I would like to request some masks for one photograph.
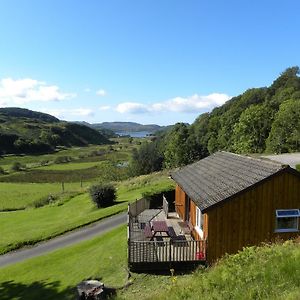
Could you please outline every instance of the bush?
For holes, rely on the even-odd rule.
[[[0,169],[0,175],[3,174],[5,174],[5,172],[3,168],[1,166]]]
[[[37,208],[42,207],[46,205],[50,204],[56,201],[58,197],[56,195],[48,194],[50,195],[46,196],[34,201],[33,204],[34,207]]]
[[[72,161],[73,160],[72,157],[68,156],[58,156],[54,161],[54,163],[58,164],[63,163],[67,163]]]
[[[89,192],[93,202],[95,203],[98,208],[112,206],[116,197],[116,190],[114,186],[109,184],[98,184],[100,185],[95,185],[90,188]]]
[[[14,162],[12,166],[11,165],[11,170],[14,171],[20,171],[24,169],[25,167],[19,162]]]

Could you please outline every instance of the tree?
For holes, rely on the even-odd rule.
[[[243,153],[262,153],[265,149],[265,141],[269,134],[270,129],[272,120],[271,120],[269,111],[264,105],[258,104],[260,105],[252,105],[244,111],[241,115],[238,123],[234,126],[233,135],[234,148],[236,152]]]
[[[97,184],[99,185],[94,185],[90,187],[89,192],[92,200],[96,205],[98,208],[112,206],[116,198],[116,190],[114,186],[110,184]]]
[[[299,98],[294,100],[288,100],[281,104],[278,112],[275,117],[269,136],[267,140],[267,151],[271,152],[280,153],[298,151],[300,151],[300,102]]]
[[[188,126],[183,123],[177,123],[171,131],[166,138],[166,145],[164,153],[165,161],[165,166],[168,168],[176,167],[188,164],[190,162],[189,155],[188,143],[187,142],[189,135]]]
[[[133,151],[132,160],[131,160],[129,168],[131,175],[135,176],[144,174],[148,174],[152,172],[158,171],[162,169],[163,157],[159,150],[157,142],[144,142],[138,150],[134,149]]]

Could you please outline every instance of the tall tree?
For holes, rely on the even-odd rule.
[[[280,153],[287,152],[300,151],[300,99],[295,99],[293,100],[288,100],[281,104],[278,113],[276,114],[274,122],[273,122],[270,134],[267,140],[267,151],[270,152]]]

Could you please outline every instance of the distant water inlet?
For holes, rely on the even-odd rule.
[[[125,131],[123,132],[117,132],[115,133],[121,136],[129,136],[139,138],[143,138],[147,136],[153,132],[146,131],[142,131],[134,132]]]

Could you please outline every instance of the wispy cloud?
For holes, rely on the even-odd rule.
[[[146,104],[135,102],[126,102],[118,104],[115,109],[120,113],[140,114],[144,113],[159,112],[169,112],[192,113],[199,113],[213,108],[221,105],[231,98],[231,97],[225,94],[218,93],[214,93],[204,96],[196,94],[189,97],[177,97],[164,101],[150,104]]]
[[[107,94],[106,90],[102,89],[100,89],[96,92],[96,96],[97,94],[98,96],[103,97],[107,95]]]
[[[126,103],[121,103],[117,105],[116,110],[117,111],[120,113],[126,113],[137,114],[146,113],[150,111],[151,109],[151,107],[141,103],[131,102],[124,102]]]
[[[0,104],[5,106],[14,105],[19,105],[35,101],[39,102],[60,101],[76,97],[76,94],[72,93],[67,93],[61,92],[58,86],[54,85],[49,85],[44,82],[29,78],[19,79],[15,80],[11,78],[4,78],[0,80]]]
[[[107,105],[103,105],[105,106],[101,106],[100,105],[99,110],[103,111],[107,111],[107,110],[111,109],[111,106]]]
[[[68,116],[85,117],[89,117],[94,115],[94,111],[92,109],[86,108],[77,108],[73,109],[44,109],[40,110],[42,111],[49,114],[61,119],[67,118]]]

